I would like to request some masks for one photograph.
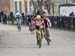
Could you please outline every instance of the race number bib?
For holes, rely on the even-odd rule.
[[[41,21],[36,21],[36,26],[41,26]]]

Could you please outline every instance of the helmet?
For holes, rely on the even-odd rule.
[[[41,19],[41,17],[42,16],[38,15],[37,14],[36,19]]]

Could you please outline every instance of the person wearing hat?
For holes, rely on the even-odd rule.
[[[40,17],[42,16],[38,15],[37,15],[32,22],[32,26],[34,30],[38,30],[39,29],[43,32],[43,30],[45,27],[44,19]],[[38,46],[38,41],[39,41],[37,36],[36,34],[37,44]],[[43,34],[44,33],[42,33],[42,34]],[[43,35],[42,36],[43,38]]]
[[[21,27],[22,19],[23,19],[21,14],[18,10],[15,15],[16,18],[18,31],[21,31]]]
[[[51,29],[52,24],[51,23],[50,19],[48,18],[49,14],[45,11],[43,11],[42,17],[43,17],[45,24],[45,39],[50,41],[51,43],[51,39],[48,37],[50,37],[49,28]]]

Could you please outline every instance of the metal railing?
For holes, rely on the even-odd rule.
[[[52,27],[62,28],[69,29],[74,29],[75,31],[75,17],[66,17],[54,16],[49,16],[50,19],[52,23]]]
[[[52,26],[53,28],[57,27],[58,28],[71,29],[75,30],[75,17],[71,17],[70,15],[70,17],[66,17],[54,16],[49,16],[50,21],[51,19]],[[9,17],[11,16],[7,17],[7,20],[8,22],[11,21],[11,23],[15,24],[14,23],[16,19],[14,18],[16,17]],[[0,21],[1,21],[1,20],[0,19]],[[6,21],[5,20],[5,22],[6,22]]]

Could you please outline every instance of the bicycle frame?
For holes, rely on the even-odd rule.
[[[43,30],[39,29],[34,30],[36,31],[36,36],[39,47],[40,48],[41,48],[41,44],[42,38],[42,31]]]

